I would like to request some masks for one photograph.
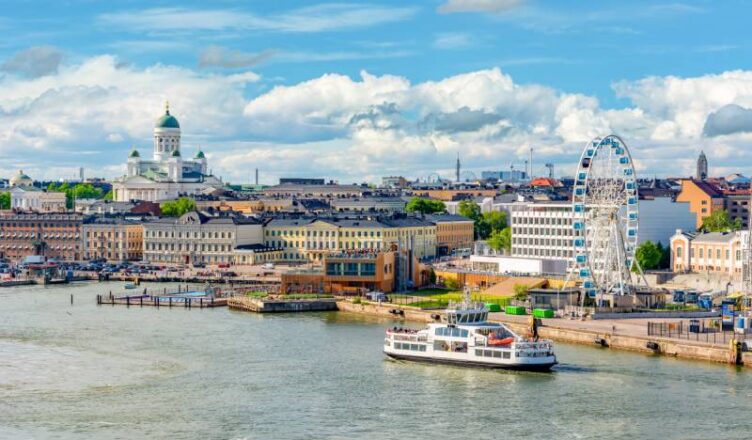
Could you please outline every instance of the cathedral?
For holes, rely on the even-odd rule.
[[[170,114],[169,104],[166,104],[164,114],[156,122],[153,132],[153,154],[151,160],[142,158],[139,152],[135,148],[130,152],[127,162],[127,174],[113,183],[114,201],[143,200],[155,202],[174,199],[185,195],[189,196],[211,191],[224,186],[223,181],[207,173],[207,160],[200,148],[192,159],[184,159],[181,154],[181,130],[177,118]]]

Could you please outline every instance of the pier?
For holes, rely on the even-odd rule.
[[[227,305],[227,298],[184,297],[166,296],[155,296],[145,295],[118,297],[103,295],[97,295],[97,305],[119,305],[144,307],[145,306],[174,308],[172,307],[193,308],[205,308],[222,307]]]
[[[298,312],[327,311],[338,311],[337,302],[334,298],[328,298],[324,297],[318,298],[288,299],[278,298],[231,297],[227,301],[228,308],[239,310],[258,313],[275,313]]]

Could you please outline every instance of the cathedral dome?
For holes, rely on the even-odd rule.
[[[197,159],[205,159],[205,155],[203,151],[199,149],[194,158]]]
[[[155,124],[155,128],[180,128],[179,122],[175,117],[170,114],[169,108],[169,104],[165,104],[165,114],[160,117]]]
[[[22,170],[19,170],[17,174],[10,178],[9,182],[11,186],[31,186],[33,183],[33,181],[28,175],[24,174]]]

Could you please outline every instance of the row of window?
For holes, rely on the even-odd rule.
[[[144,237],[151,238],[192,238],[196,239],[200,238],[209,239],[232,239],[234,236],[233,232],[228,232],[206,231],[202,232],[194,231],[182,231],[174,232],[176,231],[148,230],[144,230]]]
[[[502,350],[494,349],[496,350],[479,349],[475,349],[475,355],[479,357],[489,357],[507,359],[511,359],[511,351]]]
[[[680,259],[683,255],[683,247],[678,245],[675,249],[675,256]],[[705,258],[705,248],[699,248],[697,253],[699,258]],[[721,259],[722,251],[721,249],[715,249],[715,259],[719,260]],[[735,255],[737,261],[740,261],[742,257],[742,250],[736,250]],[[726,248],[723,254],[726,260],[730,259],[730,250]],[[713,258],[713,254],[712,249],[707,249],[707,258]],[[690,258],[695,258],[695,248],[690,248]]]
[[[396,342],[394,344],[395,349],[396,349],[425,352],[426,350],[426,345],[422,344],[412,344]]]
[[[456,328],[448,327],[439,327],[435,329],[435,335],[438,336],[461,337],[468,337],[469,333],[468,330]]]
[[[339,243],[342,246],[338,246],[337,242],[298,241],[294,241],[268,240],[265,243],[267,247],[283,248],[295,247],[296,248],[303,246],[309,249],[382,249],[382,242],[345,242]]]
[[[232,252],[233,246],[225,244],[207,244],[185,243],[153,243],[149,242],[145,244],[145,249],[149,251],[183,251],[206,252]]]

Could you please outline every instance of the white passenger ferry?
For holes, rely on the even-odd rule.
[[[450,304],[445,316],[445,322],[429,324],[427,328],[420,330],[393,328],[387,330],[384,345],[384,354],[395,359],[462,365],[491,368],[496,368],[533,371],[548,371],[557,363],[551,340],[534,340],[520,336],[502,324],[488,323],[488,310],[483,303],[472,303],[467,296],[464,302],[456,304]]]

